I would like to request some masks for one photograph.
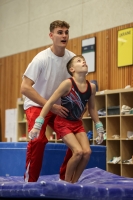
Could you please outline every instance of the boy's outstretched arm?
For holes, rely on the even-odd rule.
[[[29,138],[32,139],[37,138],[39,135],[42,125],[43,125],[45,116],[46,116],[52,107],[55,102],[62,96],[68,93],[69,91],[70,85],[70,81],[68,80],[66,80],[62,82],[53,94],[45,104],[42,109],[40,113],[39,117],[36,118],[35,123],[32,129],[29,133]]]
[[[88,102],[88,110],[93,121],[94,121],[96,130],[97,130],[98,137],[97,138],[97,143],[100,144],[103,142],[103,135],[104,131],[102,122],[98,120],[100,119],[99,118],[96,106],[95,101],[96,88],[95,84],[92,84],[91,82],[92,93],[90,98]]]

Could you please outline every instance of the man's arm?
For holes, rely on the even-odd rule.
[[[34,83],[32,80],[25,76],[24,76],[23,80],[21,84],[21,92],[22,94],[30,99],[34,102],[40,105],[41,106],[43,106],[47,101],[47,100],[40,96],[38,92],[32,87]]]
[[[25,76],[24,76],[21,86],[21,93],[25,96],[32,100],[34,102],[38,104],[42,107],[44,106],[47,101],[45,98],[41,97],[37,91],[32,87],[34,83],[32,80]],[[53,112],[53,113],[62,117],[66,117],[67,115],[68,110],[62,106],[60,105],[54,104],[51,108],[51,112]]]

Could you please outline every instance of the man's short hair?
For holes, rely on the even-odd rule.
[[[69,29],[70,27],[70,26],[67,22],[59,20],[55,20],[57,21],[53,21],[50,25],[50,29],[49,27],[51,33],[55,28],[59,27],[63,28],[61,27],[65,27]]]

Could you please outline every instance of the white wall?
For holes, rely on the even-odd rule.
[[[111,28],[121,25],[126,24],[133,22],[133,0],[0,0],[0,57],[4,57],[21,52],[51,44],[51,41],[48,36],[49,32],[49,24],[53,21],[58,19],[67,21],[70,25],[70,39],[74,38],[88,34]]]

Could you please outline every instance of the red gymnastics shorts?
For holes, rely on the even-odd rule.
[[[73,121],[68,120],[59,116],[56,116],[55,120],[54,121],[54,131],[55,131],[57,135],[57,139],[61,139],[66,135],[70,133],[77,134],[75,133],[86,132],[83,126],[83,124],[81,120]]]

